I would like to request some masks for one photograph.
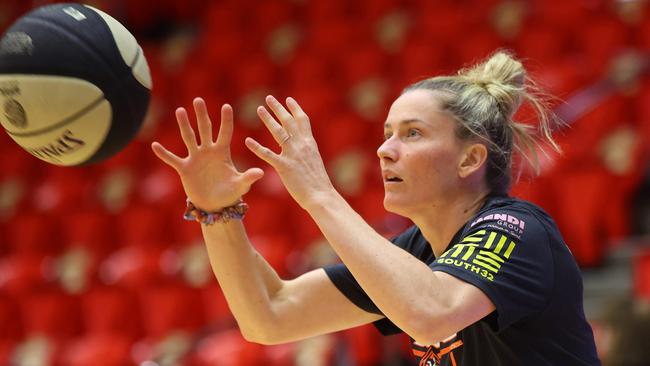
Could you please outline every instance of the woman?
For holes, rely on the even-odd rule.
[[[156,155],[179,173],[189,202],[186,217],[200,221],[212,267],[245,339],[265,344],[287,342],[373,322],[385,334],[404,332],[413,339],[413,352],[421,365],[598,365],[592,332],[583,314],[581,274],[551,218],[534,204],[508,197],[513,149],[534,148],[533,140],[524,127],[511,119],[523,100],[528,100],[538,111],[542,132],[552,146],[549,121],[541,103],[531,94],[522,64],[501,51],[484,62],[453,76],[427,79],[409,86],[391,106],[384,127],[385,141],[377,151],[384,181],[386,209],[410,219],[416,224],[390,242],[374,231],[332,187],[311,132],[309,119],[295,100],[287,97],[286,108],[272,96],[266,98],[269,110],[260,106],[257,113],[282,150],[279,155],[248,137],[245,145],[276,170],[291,195],[312,217],[344,264],[312,271],[290,281],[282,280],[249,243],[241,218],[247,206],[240,199],[264,173],[257,167],[240,173],[233,165],[228,152],[233,128],[232,109],[227,105],[222,106],[220,131],[215,143],[212,138],[212,126],[202,99],[194,99],[200,143],[196,140],[185,109],[178,108],[176,115],[189,155],[182,159],[155,142],[152,147]]]

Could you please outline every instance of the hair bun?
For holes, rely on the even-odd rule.
[[[522,63],[515,59],[508,53],[504,51],[498,51],[485,61],[474,66],[471,68],[462,70],[458,73],[469,81],[486,90],[491,96],[495,98],[500,110],[509,118],[516,112],[520,105],[525,94],[526,71]]]

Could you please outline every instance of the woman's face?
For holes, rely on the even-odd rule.
[[[404,216],[409,217],[442,205],[451,198],[458,187],[459,178],[458,171],[463,145],[455,134],[457,124],[448,113],[442,110],[440,106],[441,93],[421,89],[407,92],[399,97],[391,106],[384,126],[385,142],[376,150],[380,160],[385,191],[384,206],[387,210]]]

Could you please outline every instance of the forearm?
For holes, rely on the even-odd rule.
[[[425,324],[438,314],[442,320],[449,304],[442,303],[440,293],[444,290],[441,283],[427,265],[381,236],[356,213],[338,193],[334,192],[326,199],[319,200],[320,204],[309,205],[308,211],[334,249],[364,290],[383,313],[405,332],[414,338],[430,338],[430,330],[426,328]]]
[[[258,339],[263,335],[264,329],[268,329],[275,319],[271,306],[273,295],[281,289],[283,282],[275,271],[257,251],[253,248],[248,239],[243,223],[238,220],[233,220],[225,224],[219,223],[209,226],[201,225],[212,269],[221,287],[230,308],[244,336],[248,339]]]

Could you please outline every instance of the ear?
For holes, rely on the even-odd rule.
[[[466,178],[475,172],[481,169],[486,161],[488,156],[488,152],[487,148],[484,144],[478,143],[471,143],[466,146],[462,154],[458,170],[459,176],[462,178]]]

